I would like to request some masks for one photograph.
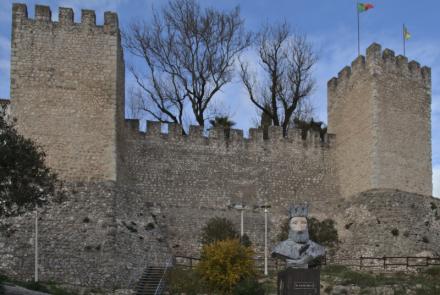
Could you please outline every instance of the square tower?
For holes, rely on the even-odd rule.
[[[335,155],[342,196],[347,197],[356,193],[371,189],[389,188],[428,195],[432,194],[431,114],[431,70],[414,61],[409,62],[405,56],[395,56],[393,51],[386,49],[382,52],[380,44],[372,44],[367,50],[366,58],[361,56],[354,60],[351,67],[346,67],[339,73],[337,78],[332,78],[328,83],[328,132],[336,134]]]
[[[69,8],[59,8],[59,22],[52,21],[52,12],[48,6],[35,5],[35,18],[29,18],[25,4],[13,4],[12,20],[11,97],[11,116],[17,119],[17,128],[20,133],[34,140],[44,148],[48,165],[52,168],[65,180],[116,180],[117,160],[117,134],[124,115],[123,107],[124,97],[124,65],[117,14],[105,11],[103,26],[96,25],[95,11],[82,10],[81,23],[74,23],[74,11]]]

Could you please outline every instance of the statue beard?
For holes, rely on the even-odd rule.
[[[309,241],[309,234],[307,229],[303,231],[296,231],[290,230],[289,233],[289,237],[288,235],[289,240],[292,240],[297,243],[305,243]]]

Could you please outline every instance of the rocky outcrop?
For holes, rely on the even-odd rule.
[[[340,248],[337,253],[337,258],[350,258],[364,256],[376,257],[391,256],[440,256],[440,199],[396,190],[371,190],[353,196],[350,200],[340,205],[336,216],[339,236],[341,241]]]

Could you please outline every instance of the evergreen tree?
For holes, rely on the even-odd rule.
[[[210,219],[202,230],[201,239],[202,244],[210,244],[219,241],[227,240],[232,239],[238,239],[239,237],[238,233],[235,228],[232,222],[225,218],[215,217]]]
[[[229,129],[236,124],[234,123],[236,122],[231,121],[229,117],[227,116],[216,116],[214,120],[210,120],[210,123],[213,128],[219,127],[223,127],[225,129]]]
[[[4,117],[0,116],[0,217],[5,217],[18,215],[26,211],[32,210],[36,206],[40,206],[47,202],[49,197],[54,194],[55,188],[56,175],[44,164],[45,154],[39,146],[31,140],[25,138],[17,132],[13,125],[7,122]]]

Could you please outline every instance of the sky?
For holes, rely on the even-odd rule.
[[[326,86],[329,79],[334,76],[357,56],[357,29],[355,0],[199,0],[202,5],[228,10],[239,6],[247,29],[256,32],[264,23],[288,22],[292,28],[307,35],[319,57],[314,73],[317,85],[310,99],[315,109],[316,117],[323,122],[327,121],[327,101]],[[411,1],[407,0],[370,0],[375,8],[361,15],[361,51],[364,52],[371,43],[376,42],[387,48],[394,50],[398,54],[402,54],[402,26],[404,22],[412,36],[407,45],[407,55],[410,60],[415,60],[432,68],[432,149],[434,196],[440,197],[440,131],[437,127],[440,122],[440,40],[440,19],[437,14],[440,9],[440,1],[436,0]],[[160,8],[167,1],[163,0],[44,0],[32,1],[20,0],[27,4],[29,16],[34,17],[34,4],[50,5],[54,20],[57,19],[58,7],[72,7],[75,12],[75,20],[79,23],[80,9],[92,9],[96,11],[98,25],[102,24],[104,11],[117,11],[122,29],[127,27],[133,21],[151,19],[152,7]],[[253,125],[256,113],[237,77],[215,97],[216,103],[230,109],[237,128],[246,130]],[[12,0],[0,0],[0,98],[9,98],[9,89],[11,16]],[[133,83],[133,80],[127,70],[126,82],[128,90]],[[126,54],[126,61],[129,65],[133,60]],[[247,58],[252,60],[252,53],[247,53]]]

